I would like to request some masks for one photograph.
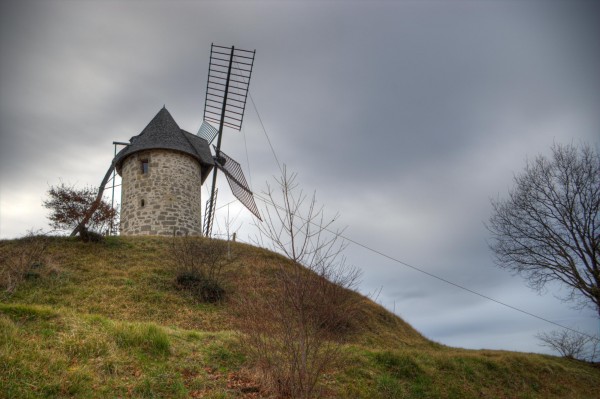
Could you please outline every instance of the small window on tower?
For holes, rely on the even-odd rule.
[[[146,174],[148,173],[149,163],[148,165],[148,160],[142,160],[141,163],[141,172],[142,174]]]
[[[144,207],[145,205],[145,200],[143,199],[141,199],[140,205],[142,206],[140,207]]]

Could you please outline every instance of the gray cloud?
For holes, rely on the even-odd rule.
[[[210,42],[258,50],[250,91],[279,158],[299,174],[299,182],[333,213],[339,211],[349,237],[408,263],[505,302],[594,332],[593,318],[587,313],[578,313],[549,295],[539,296],[529,290],[520,279],[494,267],[486,244],[487,234],[483,224],[490,214],[489,198],[506,193],[514,173],[523,168],[526,157],[546,152],[553,142],[589,142],[597,145],[600,125],[600,45],[600,6],[592,2],[370,2],[366,3],[238,2],[41,2],[5,1],[0,4],[0,207],[0,238],[22,235],[28,227],[45,227],[45,213],[40,204],[49,185],[63,181],[97,185],[112,158],[112,140],[126,140],[140,132],[164,103],[182,128],[194,132],[201,124]],[[361,292],[376,292],[383,286],[378,300],[431,338],[452,345],[540,351],[532,334],[553,327],[509,310],[352,245],[347,254],[350,261],[365,270]],[[224,150],[240,161],[257,192],[278,170],[252,103],[248,104],[243,133],[226,131]],[[237,204],[229,206],[230,214],[239,215],[242,236],[252,234],[251,219]],[[222,205],[233,199],[224,186],[219,200]],[[217,217],[221,226],[224,215],[225,207]]]

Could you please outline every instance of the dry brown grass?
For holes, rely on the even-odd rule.
[[[171,238],[153,237],[118,237],[109,239],[104,243],[84,243],[68,238],[52,238],[47,251],[61,271],[53,277],[36,282],[32,281],[25,282],[24,289],[14,292],[14,301],[26,304],[49,304],[57,308],[64,308],[81,313],[96,314],[120,320],[136,322],[153,322],[163,325],[207,331],[227,331],[235,328],[233,302],[231,298],[220,304],[206,304],[198,300],[190,293],[177,288],[175,267],[169,255]],[[248,287],[253,287],[258,295],[267,298],[271,295],[280,265],[291,264],[284,257],[246,244],[234,243],[232,249],[236,260],[222,269],[222,281],[227,293],[233,296],[246,292]],[[359,294],[352,292],[360,303],[359,312],[352,341],[358,343],[402,344],[413,345],[428,344],[427,340],[402,320]]]
[[[59,269],[58,273],[23,281],[9,298],[0,303],[0,392],[9,392],[12,397],[169,397],[246,398],[269,397],[268,391],[253,372],[235,324],[236,313],[231,299],[219,304],[205,304],[175,286],[175,274],[168,258],[169,239],[154,237],[108,238],[105,243],[89,244],[65,238],[51,238],[47,252]],[[584,363],[548,356],[498,351],[474,351],[450,348],[428,341],[404,321],[359,294],[351,292],[360,302],[360,322],[343,341],[342,350],[348,360],[344,366],[325,372],[319,388],[324,397],[350,398],[595,398],[600,384],[600,370]],[[223,270],[224,287],[233,295],[245,292],[249,285],[261,296],[268,298],[275,288],[273,278],[286,259],[276,254],[244,244],[235,244],[236,261]]]

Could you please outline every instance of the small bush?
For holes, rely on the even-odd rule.
[[[218,281],[212,280],[192,274],[187,274],[178,274],[176,278],[177,285],[181,288],[192,292],[195,297],[207,303],[216,303],[222,301],[225,296],[225,290]]]
[[[175,266],[177,288],[188,290],[196,298],[203,302],[214,303],[222,301],[225,297],[226,292],[223,286],[223,271],[225,267],[232,263],[234,259],[227,242],[208,238],[184,236],[186,237],[173,237],[170,253]]]
[[[213,303],[219,302],[224,299],[225,295],[225,291],[223,287],[216,281],[212,280],[205,280],[201,282],[199,289],[199,294],[202,299],[206,302]]]
[[[90,231],[84,228],[80,232],[79,236],[82,241],[85,242],[97,243],[104,242],[105,238],[102,234],[99,233],[94,231]]]
[[[189,289],[193,289],[200,281],[202,281],[201,277],[194,274],[182,273],[181,273],[176,276],[176,281],[177,285],[183,288]]]

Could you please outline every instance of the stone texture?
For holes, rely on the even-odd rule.
[[[201,210],[201,167],[199,162],[189,155],[175,151],[160,149],[153,149],[132,154],[123,160],[121,171],[122,180],[121,235],[164,235],[183,234],[202,235]],[[148,174],[142,174],[142,161],[149,161]]]

